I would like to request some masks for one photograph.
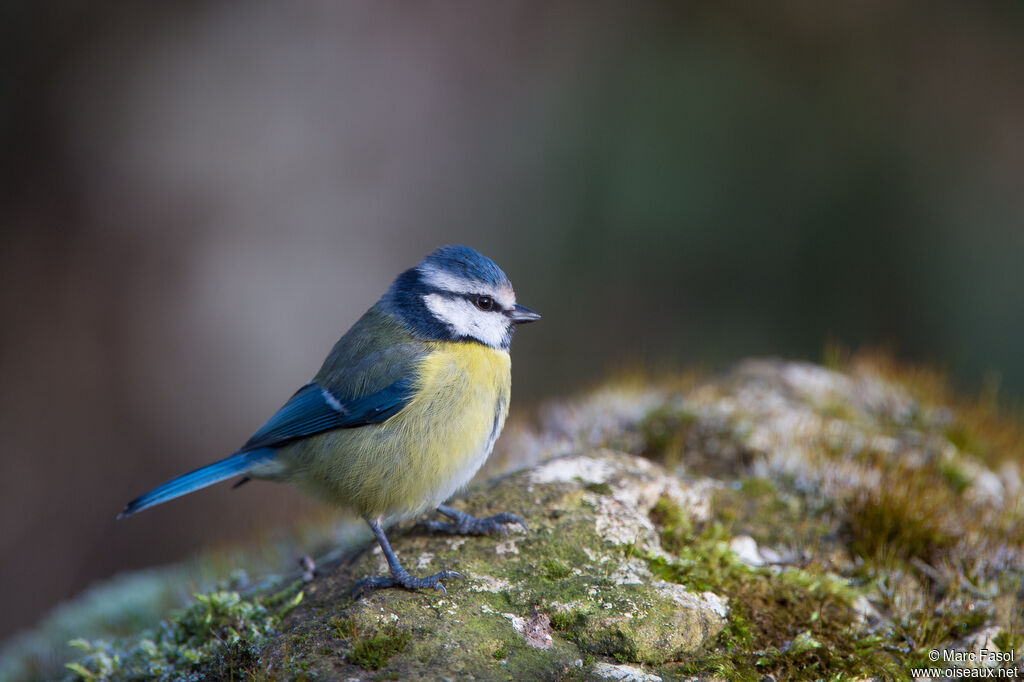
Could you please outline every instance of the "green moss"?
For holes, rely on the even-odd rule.
[[[903,659],[908,666],[929,666],[928,652],[937,649],[949,648],[950,642],[964,637],[991,623],[993,616],[989,603],[978,599],[972,591],[951,586],[943,592],[942,597],[928,596],[921,598],[922,591],[914,588],[916,581],[912,576],[897,570],[879,579],[878,584],[883,608],[893,614],[892,622],[886,633],[889,646],[899,648],[903,653]]]
[[[810,515],[807,501],[764,479],[746,479],[714,495],[712,509],[713,521],[696,530],[685,513],[664,499],[655,506],[651,517],[660,528],[664,547],[677,555],[678,559],[652,561],[652,570],[661,578],[730,597],[729,623],[707,655],[672,670],[682,675],[716,675],[731,679],[759,679],[768,673],[784,679],[812,669],[818,678],[836,675],[905,677],[913,665],[927,665],[927,651],[947,645],[994,621],[993,609],[977,597],[976,579],[963,575],[963,583],[934,585],[935,593],[927,591],[935,573],[926,565],[955,558],[956,539],[949,528],[959,510],[956,502],[959,492],[933,461],[914,468],[900,464],[885,471],[886,483],[877,491],[864,491],[841,507],[825,507]],[[811,550],[812,563],[803,569],[752,568],[737,561],[727,544],[737,532],[749,533],[762,543],[786,541]],[[877,597],[874,581],[893,572],[906,576],[902,590],[882,588],[882,610],[894,618],[890,627],[872,632],[855,620],[853,604],[858,595],[869,590]],[[819,568],[845,555],[844,539],[860,561],[855,572],[864,582],[856,588]],[[869,459],[877,465],[882,453],[871,453]]]
[[[966,475],[960,467],[953,463],[946,463],[939,466],[938,470],[939,474],[949,487],[958,495],[962,493],[971,483],[971,479]]]
[[[572,572],[570,567],[556,558],[551,558],[544,561],[542,567],[542,571],[545,577],[550,580],[560,580],[569,576]]]
[[[281,616],[301,601],[302,591],[276,599],[242,599],[237,592],[224,591],[197,595],[194,603],[161,625],[157,630],[145,632],[136,639],[118,642],[74,640],[72,644],[86,653],[80,661],[68,664],[68,669],[83,679],[125,680],[178,678],[186,670],[196,675],[223,678],[238,678],[250,676],[256,669],[260,650],[276,632]],[[276,609],[268,608],[267,603],[275,605]]]
[[[836,419],[847,422],[854,422],[858,419],[858,415],[855,409],[845,402],[830,401],[821,404],[817,406],[817,412],[823,417],[832,419]]]
[[[327,621],[328,632],[331,636],[337,639],[354,639],[358,636],[356,625],[353,620],[346,618],[332,617]]]
[[[663,462],[667,466],[671,467],[680,461],[684,451],[687,435],[696,421],[696,415],[684,410],[668,406],[663,406],[654,409],[645,416],[637,426],[641,439],[641,455]]]
[[[327,621],[327,631],[330,636],[336,639],[344,640],[349,650],[345,657],[347,662],[368,670],[379,670],[385,667],[393,656],[404,651],[411,638],[410,632],[392,625],[384,627],[360,628],[354,619],[333,617]]]
[[[571,631],[582,627],[586,621],[586,613],[579,610],[571,610],[563,612],[559,611],[548,614],[552,628],[559,631]]]
[[[715,518],[726,526],[730,535],[750,535],[760,545],[806,549],[820,553],[837,546],[839,524],[832,514],[832,501],[791,491],[795,488],[789,480],[777,482],[762,478],[745,478],[730,486],[715,491],[711,500]]]
[[[346,656],[346,661],[368,670],[378,670],[386,666],[391,658],[405,649],[411,637],[410,633],[395,626],[390,625],[367,636],[362,636],[352,644],[352,648]]]
[[[666,498],[660,498],[652,509],[649,515],[651,519],[661,530],[661,541],[666,550],[678,554],[692,534],[693,528],[689,517],[684,510],[673,504]]]
[[[729,536],[721,523],[712,523],[699,533],[687,532],[684,513],[663,500],[655,507],[664,538],[671,544],[678,558],[650,557],[649,565],[654,575],[696,591],[709,590],[729,597],[730,612],[727,625],[706,654],[672,669],[680,675],[716,675],[730,679],[757,680],[768,674],[784,679],[813,672],[816,677],[872,674],[891,677],[899,673],[899,664],[879,644],[877,637],[857,627],[853,603],[859,593],[845,581],[830,574],[795,568],[775,571],[765,568],[752,568],[739,561],[728,545]]]
[[[586,565],[588,558],[581,548],[591,542],[592,522],[581,522],[578,526],[572,523],[565,523],[561,526],[563,533],[558,542],[552,542],[542,536],[527,536],[517,541],[521,556],[546,557],[540,566],[530,562],[507,563],[502,567],[506,579],[521,586],[516,594],[503,593],[508,605],[528,609],[556,602],[564,603],[588,598],[588,581],[584,579],[573,579],[573,567]],[[499,604],[495,608],[505,608]]]
[[[749,498],[755,498],[760,499],[775,495],[779,492],[776,485],[771,479],[760,477],[750,477],[741,480],[739,490],[740,493]]]
[[[968,635],[994,621],[993,607],[979,598],[972,579],[937,586],[934,593],[925,589],[934,578],[920,558],[950,557],[954,545],[943,525],[954,512],[956,491],[943,480],[936,467],[911,470],[893,469],[886,493],[856,499],[848,508],[852,545],[864,561],[858,564],[863,587],[856,587],[812,563],[802,569],[753,568],[739,562],[728,546],[732,528],[749,526],[752,507],[764,507],[773,522],[786,522],[779,504],[787,495],[765,481],[747,480],[714,498],[713,521],[696,530],[685,513],[664,499],[657,504],[651,517],[661,529],[663,544],[678,557],[649,559],[654,575],[696,589],[729,596],[729,622],[706,654],[670,670],[676,675],[713,675],[729,679],[758,680],[768,673],[779,679],[806,676],[809,670],[818,678],[871,676],[905,678],[912,666],[929,665],[927,653]],[[881,600],[880,608],[892,618],[891,625],[876,631],[858,623],[853,606],[859,595],[869,590]],[[923,500],[926,491],[933,491],[932,500]],[[1007,634],[1005,645],[1014,642]]]
[[[503,660],[509,656],[509,651],[504,646],[500,646],[492,652],[492,658],[499,660]]]
[[[1024,634],[1018,632],[1016,633],[1004,629],[994,638],[993,642],[1000,650],[1004,652],[1012,650],[1018,651],[1024,643]]]
[[[986,449],[971,432],[961,423],[955,423],[944,430],[943,436],[960,451],[971,453],[980,456],[984,454]]]
[[[854,554],[882,566],[893,566],[895,562],[905,562],[916,558],[931,563],[940,562],[957,543],[954,517],[960,513],[955,493],[936,469],[922,467],[912,468],[898,464],[887,472],[887,484],[883,487],[859,491],[848,503],[846,512],[849,534],[849,547]]]

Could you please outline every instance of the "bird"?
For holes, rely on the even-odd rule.
[[[508,524],[527,524],[510,511],[478,518],[443,504],[472,478],[490,454],[508,415],[511,384],[510,344],[516,327],[540,319],[540,314],[518,303],[508,276],[491,260],[469,246],[442,246],[398,276],[379,300],[338,340],[311,381],[300,388],[238,451],[226,458],[173,479],[128,502],[118,519],[217,483],[242,475],[235,487],[253,478],[289,483],[313,497],[364,518],[387,560],[391,575],[366,577],[355,584],[353,593],[392,587],[445,590],[444,581],[464,577],[452,570],[415,578],[399,563],[384,530],[391,524],[435,509],[451,521],[424,523],[432,531],[477,535],[505,531]]]

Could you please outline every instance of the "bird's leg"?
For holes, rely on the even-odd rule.
[[[442,581],[455,578],[462,578],[462,575],[454,571],[446,570],[424,578],[417,578],[410,575],[400,564],[392,549],[383,529],[380,518],[372,519],[366,519],[384,554],[390,569],[391,577],[369,577],[359,581],[353,586],[352,593],[356,597],[362,593],[369,590],[393,587],[401,587],[411,590],[423,588],[437,589],[446,595],[446,590]]]
[[[432,531],[452,534],[471,535],[483,535],[495,532],[507,533],[506,524],[520,524],[524,529],[529,530],[526,522],[514,514],[505,512],[482,518],[477,518],[448,506],[442,505],[437,508],[437,511],[451,519],[452,522],[423,521],[419,524]]]

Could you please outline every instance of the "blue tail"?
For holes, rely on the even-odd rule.
[[[123,518],[147,508],[167,501],[249,471],[259,464],[273,458],[276,453],[273,449],[266,448],[237,453],[227,458],[178,477],[167,482],[129,502],[117,518]]]

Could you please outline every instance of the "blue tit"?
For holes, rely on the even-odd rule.
[[[435,250],[414,267],[400,274],[382,297],[338,340],[312,381],[301,388],[232,456],[171,480],[129,502],[118,519],[235,476],[290,483],[325,502],[360,515],[368,523],[389,564],[391,577],[372,577],[359,581],[353,591],[389,587],[445,589],[442,581],[462,576],[450,569],[425,578],[413,577],[402,567],[391,548],[384,530],[389,523],[435,509],[452,521],[425,524],[433,530],[477,535],[504,529],[504,524],[527,524],[510,512],[479,519],[442,504],[468,482],[488,457],[504,425],[509,407],[511,381],[509,348],[516,325],[540,319],[539,314],[517,303],[510,280],[494,262],[467,246],[447,246]]]

